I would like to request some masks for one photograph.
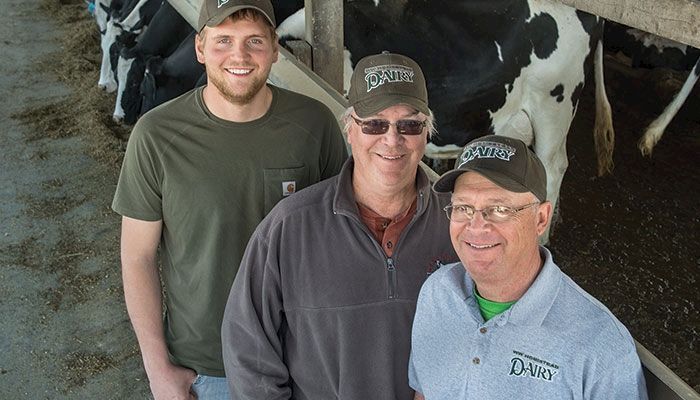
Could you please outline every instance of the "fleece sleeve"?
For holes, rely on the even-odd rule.
[[[285,324],[282,299],[277,249],[274,245],[278,240],[265,234],[269,221],[265,220],[254,233],[246,249],[237,275],[232,286],[224,313],[222,328],[222,349],[225,370],[232,398],[236,400],[251,399],[289,399],[291,395],[288,370],[283,360],[283,344],[279,334]]]

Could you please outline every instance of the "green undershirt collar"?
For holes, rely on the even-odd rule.
[[[474,289],[474,294],[476,298],[480,311],[483,317],[486,321],[503,312],[510,308],[517,301],[505,302],[496,302],[485,299],[481,297],[478,292],[475,286]]]

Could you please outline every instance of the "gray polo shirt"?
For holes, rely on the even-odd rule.
[[[508,310],[486,322],[481,315],[473,291],[474,284],[461,263],[443,266],[426,281],[420,292],[413,328],[409,378],[410,386],[430,400],[539,398],[546,399],[647,399],[645,384],[641,366],[631,335],[606,307],[577,285],[555,265],[548,250],[541,246],[540,252],[545,261],[544,266],[528,291]]]

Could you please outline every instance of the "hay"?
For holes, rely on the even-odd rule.
[[[34,128],[25,138],[31,141],[46,138],[60,138],[70,136],[85,138],[88,145],[88,154],[97,161],[111,168],[115,174],[121,163],[130,128],[116,124],[111,118],[115,101],[115,95],[106,93],[97,88],[101,58],[100,39],[98,29],[93,18],[87,12],[83,0],[44,0],[40,7],[41,11],[55,18],[62,30],[60,50],[46,57],[36,64],[35,72],[42,73],[49,72],[71,89],[72,94],[49,104],[30,107],[11,116]]]

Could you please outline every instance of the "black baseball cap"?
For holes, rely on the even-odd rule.
[[[437,192],[450,192],[454,190],[455,182],[462,173],[470,171],[477,172],[504,189],[518,193],[531,192],[541,201],[546,201],[547,193],[546,171],[542,163],[534,152],[521,140],[497,135],[488,135],[475,139],[467,144],[457,161],[456,168],[443,174],[433,186],[433,190]]]
[[[201,7],[198,22],[198,32],[201,32],[205,26],[214,27],[220,24],[227,17],[237,11],[248,8],[254,9],[262,13],[273,27],[277,27],[274,16],[274,10],[269,0],[204,0]]]
[[[430,114],[425,78],[421,69],[417,63],[409,57],[385,51],[376,55],[372,55],[362,58],[356,65],[351,78],[351,85],[348,96],[350,105],[354,108],[356,114],[362,119],[376,114],[389,107],[399,104],[407,104],[426,115]]]

